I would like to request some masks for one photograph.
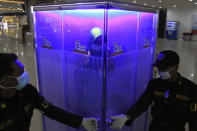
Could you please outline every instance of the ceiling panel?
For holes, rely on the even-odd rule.
[[[157,8],[175,8],[179,7],[183,8],[183,9],[187,7],[192,8],[197,8],[197,0],[191,0],[193,1],[185,0],[118,0],[121,1],[126,1],[130,3],[135,3],[141,5],[147,4],[145,5]],[[23,12],[22,4],[20,3],[9,3],[9,2],[10,1],[14,1],[15,2],[20,1],[18,2],[22,2],[25,0],[4,0],[0,0],[0,13],[3,12]],[[30,0],[33,1],[37,1],[35,2],[42,1],[42,2],[45,1],[47,3],[55,3],[69,1],[75,1],[73,0]],[[3,1],[9,1],[8,2],[2,2]],[[196,5],[194,4],[195,2],[196,4]],[[84,0],[80,0],[82,1]]]
[[[0,13],[5,13],[20,12],[24,12],[23,9],[22,2],[24,1],[20,0],[21,1],[17,0],[19,1],[15,0],[11,0],[10,1],[8,0],[7,0],[3,1],[5,0],[0,0]],[[17,3],[18,2],[20,3]]]

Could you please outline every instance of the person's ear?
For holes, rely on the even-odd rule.
[[[3,77],[0,77],[0,83],[1,83],[5,80],[5,76],[1,76]]]
[[[172,76],[173,75],[178,71],[179,66],[177,65],[173,67],[173,69],[169,72]]]
[[[176,65],[174,70],[177,72],[179,68],[179,65]]]

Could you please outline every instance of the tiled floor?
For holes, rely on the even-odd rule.
[[[164,49],[169,49],[177,51],[180,55],[181,60],[180,64],[180,68],[179,70],[182,75],[197,83],[197,42],[195,41],[190,41],[192,42],[186,41],[178,41],[172,40],[158,39],[156,53]],[[0,39],[0,52],[5,52],[14,53],[18,55],[20,61],[24,62],[25,67],[28,72],[30,76],[30,81],[33,85],[37,85],[36,82],[37,77],[36,76],[35,62],[33,42],[31,41],[26,42],[26,44],[22,45],[20,39],[16,39],[15,36],[19,36],[14,33],[11,35],[1,34]],[[42,131],[41,119],[40,114],[36,111],[33,118],[32,122],[31,131]]]

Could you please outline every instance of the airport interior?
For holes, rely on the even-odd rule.
[[[116,131],[110,127],[114,124],[106,121],[110,120],[110,116],[117,115],[127,112],[130,107],[135,104],[146,89],[150,80],[160,78],[160,74],[157,68],[153,66],[160,52],[164,50],[171,50],[177,52],[180,58],[180,62],[178,67],[178,71],[181,75],[196,84],[197,82],[197,0],[0,0],[0,53],[12,53],[17,55],[18,59],[23,65],[29,76],[29,81],[46,100],[56,106],[71,113],[79,115],[83,117],[95,117],[98,121],[98,131]],[[28,131],[85,131],[83,127],[77,129],[53,120],[40,111],[35,108]],[[148,131],[152,117],[151,113],[151,107],[137,117],[130,126],[125,126],[120,129],[122,131]],[[0,119],[0,131],[9,131],[9,123],[5,128],[5,122]],[[185,131],[192,131],[189,126],[189,121],[185,125]],[[168,130],[171,131],[184,131],[182,130]],[[17,131],[26,131],[28,130],[14,130]],[[0,103],[2,109],[4,104]],[[195,109],[197,110],[197,103]]]

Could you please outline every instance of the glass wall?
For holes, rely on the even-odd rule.
[[[64,108],[65,104],[64,103],[64,92],[63,83],[62,50],[62,26],[61,11],[37,11],[39,12],[35,12],[35,17],[36,45],[36,49],[37,69],[38,79],[40,92],[46,99],[55,105],[59,107]],[[47,131],[61,131],[66,127],[65,126],[61,124],[46,117],[45,116],[43,120],[44,122],[44,129]]]
[[[153,74],[153,70],[151,66],[153,62],[154,58],[156,39],[156,15],[155,13],[151,13],[141,12],[139,13],[138,40],[138,44],[137,63],[136,80],[136,86],[135,90],[134,101],[136,101],[145,90],[149,80],[152,79]],[[148,111],[144,113],[136,119],[133,125],[133,130],[145,131],[147,129],[148,125]]]
[[[85,117],[90,117],[102,118],[102,98],[103,76],[103,51],[102,46],[103,48],[104,28],[104,9],[85,9],[83,10],[67,10],[63,11],[63,66],[64,78],[63,80],[65,95],[64,99],[66,103],[66,110],[67,110],[73,113],[81,115]],[[72,129],[68,128],[69,131],[72,131]]]
[[[131,11],[117,10],[109,10],[108,13],[108,24],[107,41],[108,49],[110,52],[110,54],[108,50],[108,57],[107,62],[108,62],[107,81],[107,117],[112,116],[110,115],[115,115],[126,112],[129,108],[134,102],[135,89],[136,81],[136,75],[137,53],[137,46],[138,16],[138,12]],[[132,127],[125,127],[121,130],[126,131],[130,131]],[[112,130],[109,128],[107,128],[108,131]]]

